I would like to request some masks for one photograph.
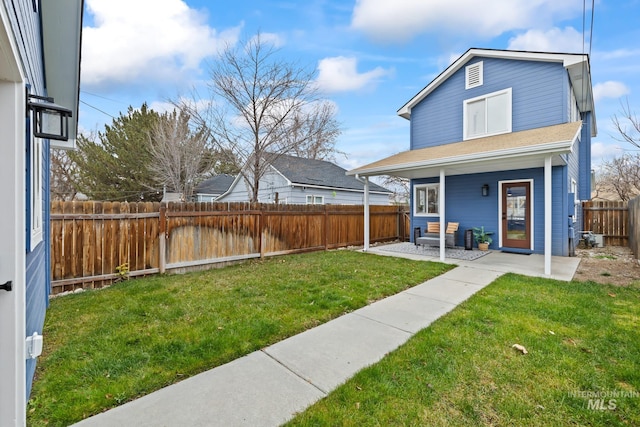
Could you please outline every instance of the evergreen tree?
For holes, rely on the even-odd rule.
[[[139,110],[129,107],[127,112],[114,119],[111,125],[105,125],[105,132],[99,132],[97,138],[90,138],[80,135],[77,142],[77,150],[68,153],[77,166],[76,189],[94,200],[131,201],[159,201],[162,197],[162,185],[154,176],[151,169],[153,158],[151,151],[149,134],[161,116],[144,103]]]

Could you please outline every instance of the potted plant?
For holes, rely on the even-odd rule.
[[[478,245],[478,249],[484,251],[488,250],[488,246],[492,243],[492,239],[490,236],[494,232],[488,232],[484,230],[484,226],[480,227],[474,227],[473,230],[474,239]]]

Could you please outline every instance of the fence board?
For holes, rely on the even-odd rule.
[[[251,204],[247,203],[171,203],[63,202],[51,202],[51,269],[53,294],[82,287],[101,287],[118,279],[115,268],[128,262],[131,276],[150,274],[167,269],[180,269],[265,256],[326,249],[363,244],[364,206]],[[408,215],[405,210],[396,206],[370,206],[370,242],[400,239],[406,240],[409,235]],[[166,237],[164,252],[161,247],[160,232]]]
[[[629,246],[629,208],[627,202],[597,201],[582,202],[583,214],[583,230],[587,230],[591,231],[595,234],[602,234],[604,239],[604,246]]]

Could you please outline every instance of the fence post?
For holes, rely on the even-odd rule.
[[[162,204],[159,210],[159,273],[161,274],[165,273],[166,267],[166,233],[167,229],[166,216],[166,205]]]
[[[263,228],[264,221],[263,220],[263,211],[262,206],[259,210],[258,215],[258,224],[259,236],[258,234],[259,242],[258,242],[260,254],[260,258],[264,258],[263,236],[264,231]],[[251,209],[256,209],[256,207],[252,205]]]

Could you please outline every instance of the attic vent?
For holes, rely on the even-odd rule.
[[[466,72],[465,89],[468,89],[483,85],[483,62],[478,62],[473,64],[466,67]]]

